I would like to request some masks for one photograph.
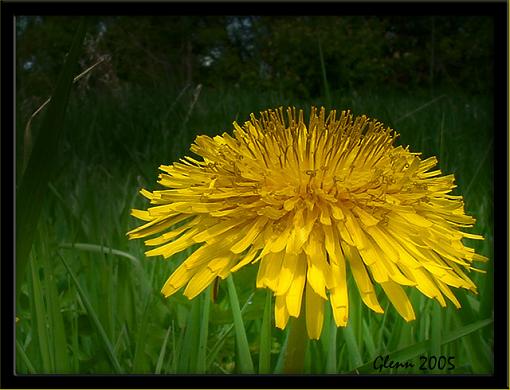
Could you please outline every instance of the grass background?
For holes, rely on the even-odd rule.
[[[320,340],[307,343],[304,373],[378,373],[373,364],[375,357],[389,354],[392,360],[413,362],[414,367],[381,370],[386,373],[447,374],[490,374],[493,370],[494,331],[493,326],[493,194],[493,103],[491,94],[474,94],[449,86],[407,89],[375,88],[336,90],[329,83],[321,57],[324,96],[306,99],[280,88],[259,90],[233,86],[218,88],[193,84],[182,89],[163,83],[146,88],[127,84],[114,91],[73,88],[64,121],[50,122],[43,112],[33,120],[31,130],[34,137],[62,127],[51,167],[42,159],[33,172],[28,169],[22,177],[23,147],[17,149],[18,180],[42,180],[37,173],[49,169],[49,182],[38,183],[48,192],[42,201],[40,217],[16,222],[37,225],[30,255],[17,298],[16,315],[16,369],[18,373],[159,373],[282,373],[289,327],[284,331],[275,329],[269,293],[255,289],[256,266],[246,267],[220,283],[216,301],[211,303],[209,289],[191,302],[179,293],[165,300],[159,291],[167,277],[192,252],[186,251],[167,260],[144,257],[143,240],[127,241],[126,232],[140,223],[129,215],[130,209],[148,206],[138,193],[139,188],[155,189],[159,165],[170,163],[189,153],[188,149],[197,134],[213,135],[232,130],[232,121],[244,122],[252,112],[288,105],[303,108],[307,114],[311,105],[352,110],[354,114],[366,114],[396,129],[401,135],[396,144],[410,145],[411,151],[421,151],[424,157],[437,156],[443,173],[454,173],[459,187],[453,193],[464,195],[467,213],[478,218],[473,232],[484,235],[485,240],[468,243],[491,260],[478,266],[487,273],[471,275],[479,289],[479,295],[456,291],[463,308],[457,311],[451,304],[445,310],[413,289],[407,289],[417,315],[416,321],[404,323],[377,286],[384,315],[374,313],[364,306],[349,276],[351,314],[348,328],[333,327],[329,308]],[[22,136],[31,112],[17,109],[17,144],[27,147]],[[46,114],[65,108],[57,90]],[[38,137],[31,153],[45,148],[46,137]],[[449,370],[437,365],[450,357],[455,367]],[[428,359],[424,371],[420,367],[423,359]]]

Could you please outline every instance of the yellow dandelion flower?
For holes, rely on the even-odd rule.
[[[154,206],[144,210],[133,210],[131,214],[147,223],[127,233],[131,239],[157,235],[144,243],[153,247],[145,255],[169,257],[196,244],[202,244],[171,275],[161,289],[166,298],[185,286],[184,295],[191,299],[198,295],[217,277],[223,278],[249,264],[258,263],[256,286],[270,288],[275,296],[275,320],[277,328],[285,328],[290,316],[298,317],[304,301],[308,337],[318,339],[323,326],[324,304],[329,301],[337,326],[346,326],[349,312],[347,272],[349,268],[364,303],[375,312],[383,313],[374,285],[378,283],[398,313],[408,322],[416,317],[405,290],[405,286],[413,286],[426,296],[446,306],[445,297],[460,307],[451,287],[468,289],[476,293],[476,286],[466,274],[473,262],[488,260],[463,244],[462,238],[480,239],[484,237],[463,232],[461,228],[472,227],[476,219],[465,214],[462,196],[450,195],[454,186],[454,177],[432,169],[437,163],[435,156],[422,160],[419,154],[393,144],[398,134],[381,123],[363,116],[354,118],[349,111],[337,112],[312,109],[308,126],[304,123],[303,112],[290,108],[285,112],[281,109],[264,111],[258,119],[253,115],[242,127],[234,122],[233,136],[227,133],[212,138],[204,135],[197,137],[190,150],[202,160],[186,157],[170,165],[160,165],[159,183],[167,189],[141,192]]]

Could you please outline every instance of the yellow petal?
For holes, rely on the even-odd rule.
[[[246,221],[242,219],[237,220],[227,219],[227,220],[216,223],[210,227],[202,231],[194,236],[194,241],[198,243],[200,242],[209,241],[213,238],[230,230],[234,228],[241,229],[243,228],[238,226],[246,223]]]
[[[237,243],[231,247],[231,251],[237,254],[242,252],[247,249],[261,232],[269,219],[266,217],[261,217],[256,219],[256,220],[249,229]]]
[[[290,211],[294,209],[295,205],[302,199],[298,196],[293,196],[285,201],[284,204],[284,208],[286,211]]]
[[[172,274],[167,280],[164,285],[161,291],[164,296],[167,297],[173,294],[185,285],[191,278],[195,274],[196,270],[191,270],[187,269],[185,265],[181,264]]]
[[[207,288],[217,275],[218,272],[211,270],[209,266],[205,266],[196,272],[189,282],[184,291],[184,295],[191,300]],[[228,259],[225,260],[228,261]]]
[[[306,267],[307,269],[306,259],[304,254],[300,254],[298,257],[297,263],[292,283],[286,295],[286,303],[289,314],[294,317],[299,317],[302,300],[303,290],[305,285],[306,277]]]
[[[286,327],[289,317],[289,313],[286,306],[286,299],[285,295],[279,295],[281,296],[276,296],[275,305],[275,324],[277,328],[283,329]]]
[[[350,211],[345,210],[346,219],[345,226],[348,231],[353,242],[355,247],[359,250],[365,248],[365,235],[360,226],[357,220]]]
[[[145,256],[152,256],[163,255],[165,259],[171,256],[176,253],[180,252],[185,249],[194,244],[193,237],[198,231],[199,229],[196,227],[189,230],[180,237],[174,241],[170,243],[163,245],[159,247],[145,252]]]
[[[325,288],[332,286],[331,274],[331,270],[327,262],[325,249],[324,247],[322,235],[320,234],[320,230],[313,230],[310,235],[307,245],[304,248],[307,255],[307,266],[308,264],[307,277],[308,283],[314,288],[315,292],[325,299],[327,299]]]
[[[278,286],[278,280],[280,273],[283,260],[283,254],[277,253],[270,253],[265,256],[262,260],[259,269],[260,277],[258,274],[257,281],[257,287],[264,287],[264,286],[269,288],[273,291],[276,291]]]
[[[379,261],[379,255],[373,247],[373,246],[368,237],[365,241],[365,247],[357,252],[361,253],[360,254],[364,263],[368,266],[371,266],[378,263]]]
[[[154,199],[153,198],[153,194],[149,191],[146,191],[148,190],[142,188],[140,191],[140,194],[146,198],[150,200]]]
[[[265,284],[267,270],[269,263],[269,259],[268,255],[266,255],[261,258],[259,265],[258,272],[257,271],[256,286],[257,288],[261,288],[266,287],[266,282]]]
[[[145,245],[150,246],[155,246],[164,244],[173,239],[192,227],[195,224],[189,224],[189,223],[163,234],[160,236],[152,239],[146,240],[144,241]]]
[[[424,237],[423,242],[436,252],[446,259],[453,260],[451,261],[458,262],[463,256],[463,254],[457,251],[450,245],[446,244],[439,239],[432,240]]]
[[[326,290],[325,275],[320,267],[316,265],[311,265],[312,260],[308,256],[308,264],[309,264],[307,272],[307,280],[309,284],[314,290],[317,294],[321,296],[322,298],[327,299]]]
[[[319,339],[322,329],[324,317],[324,300],[317,294],[315,292],[311,285],[307,282],[306,289],[306,318],[307,332],[310,339]]]
[[[253,261],[258,251],[258,249],[252,248],[246,255],[243,259],[231,268],[230,272],[235,272],[239,270],[239,269]]]
[[[421,268],[416,269],[408,269],[408,273],[411,274],[416,281],[416,288],[426,296],[433,299],[437,299],[441,306],[446,306],[446,303],[441,292],[435,284],[433,280],[426,271]]]
[[[278,286],[276,293],[276,295],[282,295],[286,293],[290,287],[292,283],[298,264],[298,255],[296,254],[286,253],[284,256],[283,262],[281,270],[279,277]]]
[[[379,223],[379,220],[372,215],[361,208],[357,206],[353,207],[353,211],[360,219],[363,224],[368,227],[369,226],[373,226]]]
[[[390,278],[397,283],[404,285],[415,285],[416,283],[406,278],[392,260],[396,261],[398,259],[391,259],[390,255],[384,252],[379,245],[367,236],[367,246],[365,251],[360,252],[363,257],[372,257],[373,259],[369,266],[375,281],[379,283],[386,281]],[[385,249],[389,252],[388,248]],[[367,263],[367,261],[363,260]]]
[[[221,279],[225,279],[230,275],[232,266],[236,263],[238,259],[234,256],[229,255],[228,257],[228,261],[224,263],[223,267],[217,272],[217,276],[221,278]]]
[[[389,277],[387,269],[386,269],[381,261],[373,263],[369,267],[369,268],[374,279],[376,283],[383,283],[389,280]]]
[[[322,226],[324,234],[325,239],[324,244],[329,257],[330,263],[338,263],[337,255],[337,246],[339,245],[338,241],[338,237],[336,232],[330,225]]]
[[[461,305],[449,287],[444,283],[436,279],[436,283],[439,288],[444,295],[455,305],[457,309],[461,308]]]
[[[151,217],[149,212],[144,210],[132,209],[131,211],[131,215],[139,219],[146,221],[150,221],[154,218],[152,217]]]
[[[287,253],[299,253],[302,247],[308,239],[309,235],[312,230],[316,217],[316,213],[312,212],[307,212],[306,219],[304,217],[304,209],[298,209],[294,215],[293,224],[293,229],[288,239],[286,250]]]
[[[330,299],[334,318],[337,326],[346,326],[348,319],[348,293],[346,277],[346,272],[345,261],[342,256],[336,264],[332,262],[331,267],[334,282],[334,286],[330,291]]]
[[[340,206],[333,203],[330,204],[331,209],[331,213],[334,219],[338,220],[342,220],[344,219],[344,215]]]
[[[145,237],[151,235],[158,233],[171,226],[179,222],[184,219],[190,216],[173,216],[164,216],[157,218],[155,218],[151,221],[128,232],[129,239],[133,239]]]
[[[339,221],[336,225],[341,238],[344,242],[351,246],[355,246],[353,240],[346,227],[343,221]]]
[[[403,264],[411,268],[417,268],[422,265],[416,260],[414,256],[401,245],[402,241],[400,237],[394,235],[393,231],[387,230],[382,230],[381,228],[381,232],[385,232],[384,238],[387,242],[390,247],[398,253],[398,262]],[[385,250],[388,247],[384,246]]]
[[[390,301],[397,311],[406,321],[410,321],[416,319],[415,314],[412,306],[405,292],[401,286],[396,283],[392,281],[388,281],[380,284]]]
[[[284,249],[287,244],[288,239],[292,229],[292,222],[288,221],[285,228],[280,234],[276,234],[276,235],[272,242],[268,243],[269,249],[271,252],[276,253],[280,252]],[[281,222],[284,224],[285,220]]]
[[[416,213],[410,213],[399,211],[398,214],[400,215],[409,222],[417,226],[424,227],[429,227],[433,225],[433,223],[429,220],[422,216]]]
[[[356,248],[350,247],[346,244],[342,244],[342,247],[349,261],[350,267],[362,299],[363,301],[369,308],[378,313],[383,313],[384,311],[379,303],[372,283],[364,265]]]
[[[216,211],[226,208],[226,202],[205,203],[199,202],[176,202],[169,205],[170,209],[176,211],[189,214],[204,213],[208,213],[212,211]],[[152,214],[152,209],[158,209],[155,207],[150,210]],[[160,207],[165,207],[164,205]]]
[[[377,244],[379,248],[383,251],[390,260],[396,263],[399,259],[399,253],[394,246],[390,238],[388,238],[389,234],[382,229],[377,226],[373,226],[368,228],[367,227],[367,232],[374,240]]]
[[[229,255],[225,256],[219,257],[217,257],[209,262],[207,263],[207,267],[213,272],[218,273],[222,270],[229,264],[232,259],[233,256]]]
[[[319,206],[321,211],[319,220],[321,224],[326,225],[330,225],[332,224],[330,215],[328,207],[324,206],[320,206],[320,203]]]
[[[460,234],[464,237],[475,240],[484,240],[485,238],[481,235],[468,233],[464,232],[460,232]]]

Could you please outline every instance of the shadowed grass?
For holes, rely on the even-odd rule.
[[[58,145],[64,129],[64,117],[68,103],[71,88],[85,31],[85,19],[82,18],[76,32],[73,43],[57,82],[52,98],[49,103],[25,169],[16,193],[16,287],[18,293],[23,280],[28,259],[47,188],[48,183],[54,174],[60,149]]]

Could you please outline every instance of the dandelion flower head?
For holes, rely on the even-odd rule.
[[[446,298],[460,307],[451,287],[476,291],[476,286],[466,273],[473,269],[472,262],[488,260],[463,243],[462,238],[484,239],[460,229],[474,226],[475,219],[465,214],[462,196],[450,195],[454,185],[454,175],[442,175],[435,157],[421,159],[420,154],[393,144],[398,135],[378,121],[362,116],[355,117],[348,111],[338,112],[312,108],[307,126],[302,110],[280,109],[262,112],[259,118],[252,115],[242,127],[234,122],[233,136],[227,133],[213,137],[202,135],[197,137],[190,150],[201,158],[184,157],[171,165],[160,165],[159,184],[165,189],[141,192],[153,205],[146,210],[133,210],[132,215],[146,222],[128,233],[131,239],[153,236],[144,243],[152,248],[145,255],[169,257],[196,244],[201,244],[175,271],[164,284],[161,292],[168,297],[184,287],[184,295],[191,299],[198,295],[217,277],[223,278],[249,264],[258,263],[256,287],[271,289],[275,296],[275,322],[277,327],[285,328],[290,316],[297,317],[305,310],[308,337],[315,339],[320,337],[324,319],[324,305],[329,302],[337,326],[347,326],[349,306],[347,277],[351,273],[364,304],[377,313],[383,313],[375,286],[379,285],[398,313],[407,321],[415,319],[415,313],[405,290],[412,287],[446,307]]]

